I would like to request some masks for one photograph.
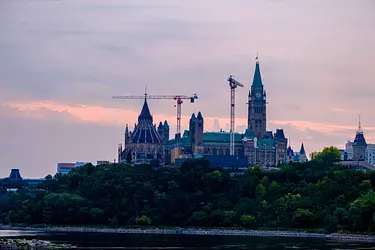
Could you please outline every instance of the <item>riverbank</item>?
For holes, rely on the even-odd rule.
[[[340,241],[350,241],[375,243],[375,236],[355,234],[343,234],[337,233],[327,234],[319,233],[297,232],[293,231],[253,230],[217,229],[187,228],[166,229],[160,228],[104,228],[82,227],[44,227],[40,228],[30,227],[16,227],[5,225],[0,225],[0,230],[26,230],[31,231],[54,232],[74,232],[85,233],[83,232],[92,233],[114,233],[137,234],[153,234],[176,235],[196,235],[237,236],[275,237],[305,238],[315,238]]]

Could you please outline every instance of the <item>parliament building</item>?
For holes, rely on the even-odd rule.
[[[128,125],[126,124],[124,146],[119,145],[118,154],[119,162],[133,162],[131,163],[156,161],[168,164],[174,164],[178,159],[197,158],[208,156],[212,157],[215,156],[221,157],[230,155],[230,133],[221,131],[213,132],[204,132],[204,118],[201,112],[192,115],[189,121],[189,130],[185,130],[181,137],[169,140],[169,127],[167,121],[159,123],[158,127],[153,122],[153,118],[150,112],[146,98],[145,98],[143,107],[138,119],[138,124],[135,124],[133,131],[129,131]],[[266,93],[262,81],[259,63],[257,60],[253,80],[248,96],[248,120],[247,129],[242,133],[234,133],[235,152],[235,156],[247,159],[249,165],[275,166],[276,164],[292,161],[303,161],[307,160],[304,149],[300,151],[299,157],[292,157],[293,152],[290,147],[288,149],[288,140],[285,135],[283,129],[277,129],[275,132],[267,130],[267,102]]]

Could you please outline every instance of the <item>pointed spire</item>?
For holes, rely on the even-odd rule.
[[[198,111],[197,120],[203,120],[203,117],[200,111],[199,113]]]
[[[253,80],[252,87],[259,87],[263,86],[261,76],[259,64],[259,61],[257,60],[255,69],[254,76]]]
[[[357,133],[363,133],[363,131],[361,125],[361,117],[359,113],[359,120]]]
[[[190,121],[195,121],[196,119],[196,117],[194,113],[193,113],[190,119]]]
[[[163,125],[161,121],[158,126],[158,128],[164,127],[163,126]]]
[[[164,123],[164,127],[169,127],[168,123],[165,119]]]
[[[305,151],[303,142],[301,146],[300,153],[301,155],[305,155],[306,154]]]
[[[128,124],[126,124],[125,133],[126,137],[129,133]]]
[[[153,119],[150,112],[147,102],[147,97],[146,99],[147,94],[145,94],[145,99],[143,107],[140,114],[138,118],[138,123],[142,120],[150,120],[152,123]]]

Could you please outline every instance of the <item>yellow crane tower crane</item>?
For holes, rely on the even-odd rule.
[[[187,100],[186,99],[190,100],[190,103],[194,103],[195,99],[198,99],[198,97],[195,93],[193,96],[179,95],[148,95],[145,92],[144,96],[113,96],[113,99],[155,99],[166,100],[171,99],[176,101],[176,105],[175,106],[177,109],[177,124],[176,139],[179,139],[181,136],[181,105],[183,104],[183,100]]]
[[[233,75],[230,75],[228,79],[226,80],[230,83],[229,84],[231,90],[231,94],[230,109],[231,107],[230,116],[230,155],[234,155],[234,140],[235,120],[235,89],[238,87],[244,87],[244,85],[239,82],[236,80],[235,80]]]

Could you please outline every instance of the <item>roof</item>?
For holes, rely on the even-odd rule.
[[[246,137],[248,139],[253,139],[254,137],[254,132],[250,129],[246,129],[245,132],[244,137]]]
[[[153,119],[150,112],[147,102],[147,101],[146,97],[143,105],[141,113],[138,118],[138,123],[135,127],[133,132],[131,135],[132,144],[133,143],[157,144],[162,144],[162,140],[154,125],[153,124]]]
[[[58,167],[61,168],[74,168],[75,167],[75,163],[58,163]]]
[[[205,143],[211,142],[228,143],[230,142],[230,133],[224,132],[205,132],[203,135],[203,139]],[[234,134],[235,142],[242,143],[243,134],[236,133]]]
[[[22,180],[22,177],[21,177],[19,169],[11,169],[11,171],[9,177],[10,180]]]
[[[198,120],[203,120],[203,118],[201,112],[198,112],[197,119]]]
[[[306,153],[304,148],[304,144],[302,143],[301,147],[300,152],[301,155],[305,155]]]
[[[257,145],[258,147],[262,147],[262,146],[266,145],[266,147],[271,147],[275,146],[274,142],[276,142],[272,139],[260,139],[259,141],[258,139]]]
[[[196,117],[194,113],[193,113],[190,119],[190,121],[195,121],[196,119]]]
[[[165,120],[164,123],[164,127],[168,127],[169,128],[168,122]]]
[[[140,123],[140,121],[145,120],[150,120],[152,125],[153,120],[153,116],[152,118],[147,102],[147,99],[145,98],[143,106],[140,114],[138,118],[138,123]]]
[[[354,140],[353,146],[359,145],[363,146],[367,146],[367,145],[366,141],[362,132],[358,132],[357,131],[356,136]]]
[[[265,139],[273,139],[273,135],[272,131],[266,131],[263,137]]]
[[[182,138],[183,137],[188,137],[189,135],[189,130],[184,130]]]
[[[284,133],[283,129],[277,129],[274,137],[278,139],[286,139]]]
[[[256,62],[256,65],[254,75],[252,86],[252,90],[254,88],[262,88],[263,86],[261,76],[259,64],[259,62]]]

